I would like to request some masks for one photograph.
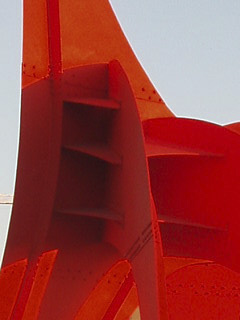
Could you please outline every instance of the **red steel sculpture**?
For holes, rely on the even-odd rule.
[[[84,320],[128,320],[139,305],[142,320],[178,320],[239,319],[240,309],[240,231],[240,196],[240,140],[238,123],[224,127],[201,121],[176,118],[166,106],[141,67],[126,39],[107,0],[24,0],[24,25],[21,127],[16,186],[12,216],[0,279],[0,319]]]

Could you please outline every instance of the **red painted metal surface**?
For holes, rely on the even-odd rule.
[[[0,278],[0,310],[1,318],[4,320],[10,319],[20,290],[26,269],[27,263],[27,259],[20,261],[13,264],[7,266],[1,269]]]
[[[37,319],[39,311],[46,288],[54,265],[57,253],[57,250],[44,253],[40,256],[36,265],[32,267],[32,271],[24,280],[17,302],[16,302],[12,317],[15,319],[25,319],[23,320]]]
[[[239,272],[240,261],[239,248],[239,209],[240,175],[239,170],[240,150],[239,124],[230,125],[226,128],[201,121],[173,118],[136,59],[119,26],[108,1],[40,0],[24,0],[23,84],[20,143],[16,185],[11,223],[0,277],[1,293],[7,303],[0,304],[0,310],[4,319],[67,319],[109,319],[121,320],[129,318],[139,303],[141,320],[187,319],[237,319],[239,311],[238,293],[238,275],[225,267],[206,263],[199,265],[187,258],[211,260]],[[224,299],[220,301],[217,294],[219,288],[224,291]],[[231,293],[225,286],[229,280],[232,287]],[[169,260],[164,258],[172,256],[174,261]]]
[[[39,319],[73,318],[103,274],[112,264],[120,259],[129,259],[137,289],[142,319],[168,319],[168,313],[163,262],[163,255],[214,260],[238,271],[238,234],[237,230],[239,177],[236,169],[240,154],[240,136],[225,128],[200,121],[173,118],[148,120],[143,123],[144,138],[134,96],[127,79],[118,62],[108,64],[94,65],[69,70],[62,75],[61,109],[55,109],[50,93],[51,81],[47,79],[24,89],[22,116],[22,143],[27,142],[26,147],[20,147],[19,163],[23,163],[18,175],[12,221],[4,261],[6,265],[26,257],[30,260],[25,279],[31,279],[31,265],[35,265],[37,257],[47,250],[58,249],[60,253],[37,315]],[[116,316],[131,288],[117,294],[104,317],[113,312]],[[22,306],[22,315],[27,297],[24,292],[33,286],[27,281],[15,304]],[[37,116],[37,103],[34,109],[30,109],[36,98],[39,93],[39,116]],[[38,119],[44,113],[52,121],[39,123]],[[32,197],[24,198],[26,187],[32,191]],[[39,142],[35,157],[31,153],[38,138]],[[23,206],[23,201],[28,204],[24,216],[19,208]],[[35,202],[44,203],[47,199],[46,206],[36,209]],[[19,237],[26,244],[19,247]],[[35,189],[31,188],[33,181],[37,181]],[[36,200],[36,187],[40,191]],[[54,144],[49,150],[49,141]],[[29,159],[25,158],[28,149]],[[30,127],[23,124],[32,123]],[[65,304],[60,303],[64,298]]]
[[[59,249],[59,255],[39,312],[39,319],[72,318],[105,271],[116,261],[123,258],[129,259],[133,269],[133,275],[138,287],[139,299],[142,303],[142,313],[146,318],[151,313],[153,319],[167,314],[162,256],[160,238],[154,207],[151,198],[147,164],[144,148],[144,140],[135,100],[126,76],[116,60],[108,65],[96,65],[74,69],[62,75],[61,108],[57,109],[51,98],[51,80],[44,80],[24,89],[23,97],[21,141],[27,145],[20,145],[19,163],[14,206],[7,247],[4,258],[4,264],[8,264],[24,256],[28,258],[30,262],[27,272],[31,280],[31,265],[36,263],[37,257],[47,250]],[[142,265],[147,258],[150,262],[145,278],[142,277]],[[38,105],[31,109],[38,93],[39,115],[37,114]],[[39,117],[44,115],[48,122],[38,122]],[[20,208],[27,202],[28,209],[23,213]],[[22,192],[29,188],[31,193],[24,197]],[[30,156],[37,142],[35,157]],[[33,210],[37,201],[44,204]],[[19,237],[22,239],[22,247],[17,246]],[[146,285],[150,288],[148,294],[145,289]],[[64,298],[66,305],[60,304]],[[54,144],[49,149],[49,142]],[[19,301],[23,299],[20,294]],[[45,109],[40,109],[43,104]],[[52,168],[54,162],[56,167]]]
[[[57,0],[47,0],[47,8],[48,30],[48,35],[49,57],[49,70],[48,70],[50,77],[57,80],[62,72],[62,65],[61,42],[60,20],[59,13],[59,1]]]
[[[213,264],[198,264],[200,265],[189,266],[181,269],[170,275],[167,279],[167,292],[169,308],[169,315],[170,319],[175,320],[192,319],[205,320],[209,319],[216,320],[235,320],[239,319],[240,309],[240,279],[239,274],[219,265]]]
[[[163,241],[164,255],[193,257],[217,261],[238,271],[239,271],[240,259],[238,250],[239,236],[238,228],[239,224],[239,218],[238,209],[240,204],[238,195],[240,188],[238,165],[240,157],[240,143],[239,136],[223,127],[196,120],[192,120],[172,118],[168,119],[148,120],[143,125],[145,132],[146,144],[150,143],[154,146],[164,145],[166,149],[170,147],[177,147],[182,152],[173,154],[165,151],[166,155],[149,156],[149,165],[153,195],[157,210]],[[197,155],[192,156],[191,151]]]
[[[236,132],[234,133],[240,134],[240,123],[238,122],[234,123],[233,123],[226,125],[225,124],[225,128],[226,128],[231,131]]]
[[[116,295],[112,301],[107,311],[102,319],[104,320],[113,319],[114,319],[117,314],[118,311],[129,293],[133,286],[134,282],[133,275],[131,271],[127,276],[124,282]]]
[[[108,310],[114,299],[119,292],[123,285],[131,270],[131,266],[127,260],[122,260],[124,261],[119,261],[114,265],[108,271],[102,278],[95,288],[94,288],[85,302],[79,309],[78,313],[74,319],[79,320],[87,318],[90,320],[93,320],[97,318],[103,318]]]
[[[136,99],[138,108],[142,119],[173,116],[173,114],[168,108],[152,84],[139,63],[133,52],[122,31],[110,5],[108,0],[83,0],[79,1],[71,0],[24,0],[24,26],[23,67],[23,87],[24,87],[49,76],[49,72],[54,67],[60,70],[59,36],[58,17],[57,7],[59,2],[60,35],[61,43],[61,64],[64,71],[75,67],[99,63],[108,63],[112,60],[116,59],[120,62],[127,74],[134,92]],[[47,6],[49,9],[47,13]]]

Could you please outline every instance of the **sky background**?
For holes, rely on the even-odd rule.
[[[142,65],[168,106],[177,116],[201,119],[221,124],[240,121],[240,29],[240,0],[183,0],[179,1],[165,0],[111,0],[112,5],[126,35]],[[0,0],[0,64],[1,68],[0,85],[0,145],[1,149],[0,166],[0,194],[12,194],[14,189],[17,150],[18,146],[20,103],[20,83],[22,28],[22,0]],[[0,205],[0,262],[4,246],[11,208],[9,205]]]

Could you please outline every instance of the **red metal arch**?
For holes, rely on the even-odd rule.
[[[240,137],[231,131],[237,131],[237,126],[225,128],[200,121],[173,118],[159,119],[173,116],[152,85],[135,57],[120,28],[108,2],[90,0],[76,1],[24,0],[24,20],[23,84],[20,144],[14,206],[0,281],[9,302],[1,306],[5,319],[82,319],[82,312],[90,312],[88,295],[95,292],[107,293],[107,299],[99,310],[99,319],[121,319],[130,314],[139,302],[142,319],[168,319],[169,315],[182,317],[178,301],[165,287],[165,272],[163,256],[187,257],[214,260],[239,272],[239,180]],[[207,267],[194,267],[181,269],[166,280],[174,283],[175,276],[187,279],[199,271],[202,277]],[[226,277],[233,274],[222,268],[212,267],[221,271],[211,275],[216,281],[222,271]],[[189,293],[188,289],[181,293],[184,300]],[[6,286],[7,279],[11,279],[11,288]],[[115,285],[110,286],[108,282],[113,277]],[[197,303],[195,307],[195,315],[200,311]],[[114,271],[117,267],[120,279]],[[216,314],[220,306],[215,306]]]

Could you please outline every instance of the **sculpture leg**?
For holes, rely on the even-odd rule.
[[[153,237],[145,244],[145,245],[131,263],[133,271],[134,279],[136,283],[138,295],[141,318],[141,320],[168,320],[168,315],[166,295],[165,288],[165,277],[162,258],[162,255],[156,257],[155,252],[157,243],[155,241]]]

